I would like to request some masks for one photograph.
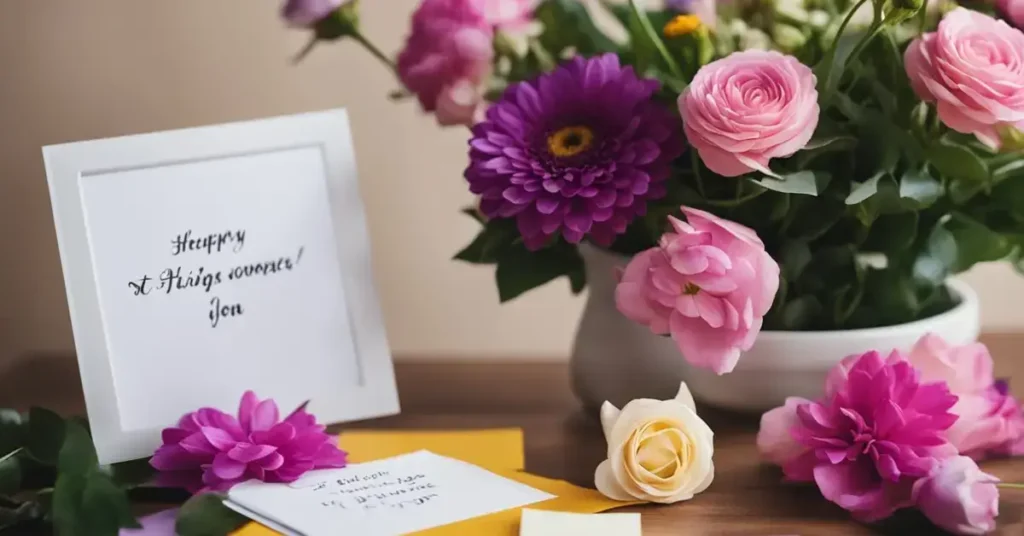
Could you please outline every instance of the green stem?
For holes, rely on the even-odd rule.
[[[0,463],[1,463],[14,456],[21,452],[23,449],[23,447],[19,447],[14,450],[8,453],[1,457],[0,458]]]
[[[996,486],[998,487],[1012,489],[1024,489],[1024,484],[1016,483],[997,483]]]
[[[827,62],[828,68],[824,77],[824,88],[830,87],[829,81],[833,75],[834,67],[834,61],[839,41],[856,12],[870,0],[859,0],[850,10],[842,22],[834,37],[828,52],[822,61]]]
[[[851,52],[846,61],[847,64],[853,62],[879,33],[884,29],[884,26],[880,20],[872,24],[867,33],[860,41]]]
[[[293,64],[298,64],[314,49],[318,42],[318,38],[314,35],[309,41],[295,56],[292,60]]]
[[[718,207],[729,208],[738,206],[758,197],[769,190],[765,188],[762,188],[747,195],[730,200],[706,200],[707,204]]]
[[[700,170],[700,166],[699,157],[693,149],[691,149],[690,162],[691,160],[691,166],[695,179],[698,192],[703,199],[707,199],[707,198]]]
[[[928,4],[929,0],[924,0],[923,4],[920,9],[918,13],[919,33],[923,34],[926,31],[928,19],[927,12]]]
[[[640,23],[642,28],[665,62],[672,75],[681,80],[685,79],[682,73],[647,16],[637,5],[635,0],[629,0],[629,5],[633,14],[637,18]]]
[[[397,68],[394,62],[385,54],[371,42],[359,31],[354,31],[351,35],[352,38],[359,43],[372,55],[380,61],[387,67],[397,76]]]

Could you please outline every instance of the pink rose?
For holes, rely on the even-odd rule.
[[[281,15],[290,25],[300,27],[308,27],[314,25],[351,0],[286,0],[281,11]]]
[[[1019,403],[1007,392],[1004,382],[996,382],[993,376],[993,361],[986,346],[980,343],[974,343],[961,346],[952,346],[936,334],[927,334],[916,343],[907,356],[907,360],[921,373],[922,380],[928,382],[945,382],[952,393],[960,398],[951,411],[959,416],[957,421],[947,432],[948,439],[961,454],[981,459],[991,454],[1000,454],[1023,435]]]
[[[493,50],[492,44],[493,32],[492,27],[481,13],[474,9],[473,0],[424,0],[413,16],[412,29],[404,48],[399,55],[397,65],[400,79],[407,89],[414,93],[425,111],[436,112],[438,121],[442,125],[464,124],[470,126],[479,115],[484,86],[490,73]]]
[[[784,466],[802,455],[810,449],[796,441],[792,434],[792,429],[800,424],[796,409],[802,404],[810,403],[811,401],[798,397],[787,397],[784,405],[770,410],[762,415],[756,441],[759,451],[764,459],[780,466]]]
[[[974,134],[980,141],[995,149],[1001,147],[999,128],[1009,126],[1024,128],[1024,33],[981,13],[963,8],[958,8],[946,15],[940,23],[937,32],[925,34],[912,42],[905,52],[905,67],[912,86],[919,97],[928,102],[937,102],[938,115],[944,124],[958,132]]]
[[[1019,28],[1024,28],[1024,0],[997,0],[997,5],[1004,16],[1015,26]]]
[[[934,471],[928,476],[915,482],[912,494],[913,500],[918,507],[935,525],[955,534],[984,534],[995,530],[996,525],[995,518],[998,514],[999,493],[996,485],[998,478],[981,471],[973,460],[962,455],[941,460]]]
[[[748,50],[736,53],[702,67],[686,90],[680,96],[678,102],[688,140],[695,147],[706,166],[719,175],[734,177],[756,170],[770,175],[769,159],[789,156],[806,146],[814,133],[819,117],[815,76],[810,69],[795,58],[774,51]]]
[[[743,350],[749,350],[761,328],[763,317],[771,306],[779,286],[779,266],[765,251],[763,243],[751,229],[700,210],[682,207],[687,222],[669,217],[675,232],[663,234],[659,246],[640,253],[628,263],[616,290],[616,306],[627,317],[650,328],[656,334],[670,334],[685,358],[692,364],[712,369],[719,374],[730,372],[735,366]]]
[[[538,0],[471,0],[474,9],[483,15],[489,24],[502,30],[516,30],[529,25],[533,20],[533,12]]]

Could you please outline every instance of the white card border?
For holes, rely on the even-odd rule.
[[[325,111],[146,134],[71,143],[43,147],[44,158],[77,355],[90,425],[100,464],[149,457],[160,443],[160,430],[169,422],[143,431],[126,431],[121,428],[107,341],[102,318],[81,191],[81,177],[117,169],[147,167],[182,162],[264,153],[306,146],[320,146],[325,159],[328,192],[345,294],[362,383],[325,406],[313,401],[313,407],[322,422],[335,423],[395,414],[400,411],[391,357],[372,274],[369,237],[357,181],[355,157],[347,113],[343,108]],[[220,408],[231,413],[234,408]]]

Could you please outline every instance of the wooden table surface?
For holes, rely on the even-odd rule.
[[[582,411],[569,390],[568,369],[564,363],[510,362],[495,364],[440,361],[427,363],[399,363],[396,368],[403,409],[402,415],[355,425],[351,428],[465,429],[497,427],[520,427],[524,430],[527,470],[540,475],[564,479],[592,488],[594,467],[604,458],[605,445],[596,417]],[[880,525],[868,527],[851,522],[844,511],[820,497],[814,486],[782,484],[780,471],[759,461],[755,443],[758,418],[699,407],[698,411],[714,429],[716,477],[710,488],[690,501],[668,506],[645,506],[622,509],[641,513],[646,536],[801,535],[864,535],[871,534],[918,535],[939,534],[915,512],[902,513]],[[44,405],[66,413],[81,412],[83,405],[73,358],[41,356],[0,374],[0,407]],[[1017,359],[1017,349],[1024,346],[1024,335],[985,337],[996,359],[998,375],[1024,386],[1024,361]],[[1024,491],[1002,490],[998,534],[1024,535]],[[983,468],[1008,482],[1024,482],[1024,459],[983,462]]]

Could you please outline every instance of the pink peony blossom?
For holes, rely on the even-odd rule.
[[[789,156],[806,146],[813,134],[818,122],[819,114],[815,77],[810,68],[793,57],[773,51],[748,50],[733,54],[702,67],[679,98],[678,103],[688,140],[708,168],[720,175],[731,177],[754,171],[770,174],[769,159]]]
[[[921,511],[936,525],[954,534],[971,535],[985,534],[994,531],[996,527],[995,518],[998,514],[999,493],[996,485],[998,478],[981,471],[975,462],[968,457],[956,456],[942,460],[928,476],[917,481],[913,487],[913,500]]]
[[[286,0],[281,11],[281,15],[290,25],[300,27],[309,27],[324,19],[334,11],[352,0]]]
[[[325,427],[316,423],[315,417],[305,411],[305,403],[281,421],[276,403],[269,399],[260,401],[252,391],[246,391],[241,400],[237,418],[213,408],[203,408],[183,416],[176,427],[164,429],[162,433],[163,444],[155,453],[149,463],[159,471],[158,483],[164,486],[181,487],[193,492],[226,490],[234,484],[250,479],[272,482],[292,482],[311,469],[346,466],[346,453],[336,446],[334,438],[324,432]]]
[[[533,12],[538,0],[471,0],[474,10],[482,14],[489,24],[501,30],[517,31],[529,25],[533,20]]]
[[[424,110],[436,113],[436,118],[441,125],[473,124],[480,116],[480,108],[483,104],[483,89],[491,71],[493,28],[483,14],[475,9],[474,0],[424,0],[413,16],[412,29],[404,48],[398,56],[397,68],[402,83],[415,94]]]
[[[1010,22],[1012,24],[1018,28],[1024,28],[1024,0],[997,0],[997,5],[1000,11]]]
[[[700,210],[682,207],[686,222],[670,217],[674,232],[663,234],[659,246],[640,253],[628,264],[616,289],[616,306],[627,317],[650,328],[654,334],[670,334],[685,358],[692,364],[712,369],[719,374],[731,372],[743,351],[750,348],[761,329],[763,318],[771,306],[779,286],[779,266],[765,251],[763,243],[751,229]]]
[[[912,42],[905,52],[905,68],[915,92],[925,101],[936,102],[939,118],[949,127],[959,132],[973,134],[982,142],[995,149],[1001,146],[999,128],[1009,126],[1024,128],[1024,33],[984,14],[964,8],[958,8],[947,14],[939,24],[937,32],[925,34]]]
[[[884,360],[878,352],[871,351],[857,358],[822,401],[801,404],[795,409],[799,422],[791,431],[795,439],[810,450],[784,464],[783,469],[789,480],[815,482],[825,498],[850,511],[858,520],[871,521],[885,518],[897,509],[910,505],[914,481],[929,474],[940,459],[957,454],[955,448],[946,441],[944,432],[958,419],[949,410],[957,400],[942,383],[919,383],[917,371],[897,351]]]
[[[802,405],[811,403],[812,401],[798,397],[787,397],[784,405],[773,409],[762,415],[756,441],[759,451],[763,458],[777,465],[782,466],[798,458],[810,449],[793,438],[792,430],[799,425],[799,419],[797,415],[797,408]]]

